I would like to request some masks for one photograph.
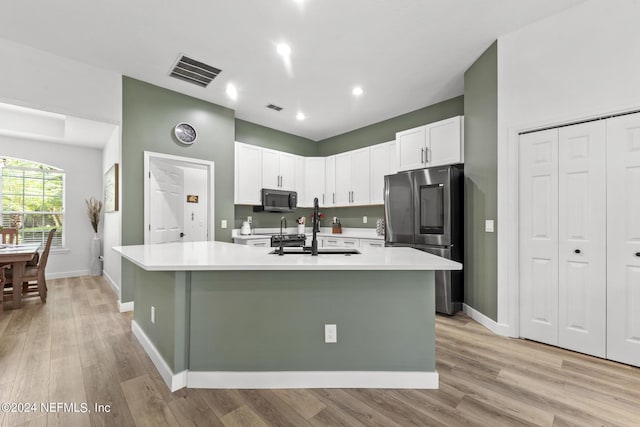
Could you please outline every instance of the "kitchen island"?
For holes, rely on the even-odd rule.
[[[438,388],[438,377],[435,367],[435,319],[434,270],[456,270],[462,268],[461,264],[410,248],[359,248],[361,253],[352,255],[324,254],[314,257],[308,254],[273,255],[272,248],[260,248],[221,242],[191,242],[118,247],[114,249],[124,257],[133,271],[135,308],[132,329],[172,391],[181,388],[274,388],[354,387],[375,388]],[[337,343],[325,343],[325,325],[337,325]]]

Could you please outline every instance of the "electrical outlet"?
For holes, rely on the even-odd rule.
[[[247,218],[247,222],[250,224],[252,224],[252,216],[248,216]]]
[[[337,325],[335,324],[325,324],[325,343],[337,343]]]
[[[151,306],[151,323],[154,324],[155,324],[155,307],[153,306]]]
[[[486,220],[485,223],[485,232],[489,232],[493,233],[494,231],[494,220]]]
[[[227,227],[227,220],[221,220],[221,227],[222,229],[226,229]]]
[[[363,223],[366,224],[368,220],[367,216],[363,216]]]

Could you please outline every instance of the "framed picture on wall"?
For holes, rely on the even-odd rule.
[[[113,212],[118,211],[119,207],[118,205],[119,195],[119,167],[118,163],[114,163],[114,165],[105,173],[104,182],[104,206],[105,212]]]

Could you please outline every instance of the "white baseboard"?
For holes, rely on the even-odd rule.
[[[187,384],[189,388],[230,389],[271,389],[294,388],[379,388],[402,389],[439,389],[439,376],[437,372],[346,371],[293,371],[271,372],[203,372],[187,371]]]
[[[463,304],[463,312],[474,320],[494,333],[494,334],[504,336],[511,336],[510,331],[509,325],[505,324],[498,323],[475,309],[471,307],[466,304]]]
[[[174,375],[174,373],[153,344],[134,319],[132,321],[131,328],[133,333],[153,362],[162,378],[172,392],[177,390],[186,386],[187,382],[187,371],[184,371]]]
[[[68,278],[75,277],[86,276],[90,275],[90,271],[88,269],[86,270],[81,270],[64,272],[50,273],[46,274],[46,279],[52,279]]]
[[[119,301],[118,304],[119,310],[121,313],[124,312],[129,312],[134,311],[134,301],[123,303]]]
[[[109,274],[103,271],[103,276],[110,285],[115,292],[118,297],[120,296],[120,289],[119,287],[111,277]]]

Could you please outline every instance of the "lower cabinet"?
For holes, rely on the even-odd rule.
[[[355,238],[335,237],[329,237],[325,236],[323,239],[323,247],[359,247],[360,245],[359,239]]]
[[[360,239],[360,247],[376,247],[381,248],[385,246],[384,241],[385,240],[377,239]]]
[[[257,247],[270,247],[271,243],[271,242],[270,238],[260,238],[256,239],[234,239],[234,243]]]

